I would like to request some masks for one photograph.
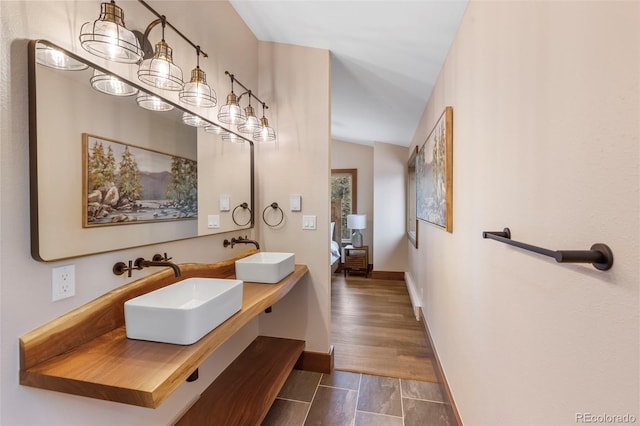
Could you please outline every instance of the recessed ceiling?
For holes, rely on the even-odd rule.
[[[259,40],[330,49],[332,57],[332,130],[332,139],[365,144],[380,142],[409,146],[466,8],[467,0],[360,1],[260,1],[231,0],[232,5]]]

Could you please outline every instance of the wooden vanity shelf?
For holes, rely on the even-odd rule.
[[[197,369],[199,365],[236,332],[258,315],[284,297],[308,272],[307,265],[296,265],[294,272],[276,284],[244,283],[242,309],[194,344],[186,346],[127,339],[124,318],[124,301],[190,277],[235,278],[235,260],[256,253],[258,250],[251,250],[238,257],[214,264],[180,264],[182,276],[175,279],[172,269],[166,269],[114,290],[20,337],[20,384],[50,390],[152,408],[157,407]]]
[[[275,399],[304,349],[305,341],[259,336],[216,379],[203,393],[199,399],[176,424],[176,426],[258,425],[262,423]]]

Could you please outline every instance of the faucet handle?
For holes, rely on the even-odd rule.
[[[153,261],[168,261],[172,259],[172,257],[168,257],[166,252],[165,251],[164,255],[158,254],[154,254],[152,258]]]

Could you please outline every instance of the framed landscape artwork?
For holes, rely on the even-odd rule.
[[[197,220],[197,161],[142,148],[85,133],[82,135],[83,143],[83,227],[90,227],[176,220]]]
[[[416,161],[416,190],[417,218],[421,220],[435,225],[448,232],[452,232],[452,186],[453,146],[452,136],[453,108],[448,105],[438,120],[423,145],[419,149]]]

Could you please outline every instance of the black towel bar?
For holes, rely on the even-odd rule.
[[[486,231],[482,233],[482,237],[494,240],[553,258],[560,263],[591,263],[596,269],[604,271],[610,269],[613,264],[613,254],[610,248],[605,244],[599,243],[593,244],[589,250],[551,250],[516,241],[511,240],[511,233],[509,228],[504,228],[504,231]]]

